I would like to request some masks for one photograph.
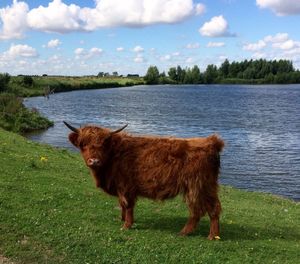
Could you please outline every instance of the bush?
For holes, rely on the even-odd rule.
[[[28,87],[33,85],[33,81],[34,82],[32,77],[30,76],[24,76],[23,79],[23,84]]]
[[[25,108],[22,102],[22,98],[16,96],[12,94],[6,93],[2,93],[0,96],[0,127],[10,131],[19,132],[27,132],[38,129],[44,129],[49,127],[53,125],[53,123],[39,114],[38,111]]]
[[[0,73],[0,92],[3,92],[7,90],[8,88],[8,84],[10,80],[10,75],[7,73]]]

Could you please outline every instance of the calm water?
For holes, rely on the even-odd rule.
[[[63,119],[77,126],[91,123],[113,128],[117,128],[129,122],[127,131],[138,134],[147,134],[168,135],[184,137],[206,136],[214,132],[219,133],[227,143],[222,156],[222,165],[221,182],[240,188],[274,193],[295,199],[300,200],[300,85],[274,86],[222,86],[144,86],[116,89],[77,91],[52,95],[49,100],[39,97],[27,99],[25,103],[28,107],[34,107],[50,119],[55,121],[55,126],[43,133],[28,135],[31,139],[61,147],[72,148],[67,139],[69,131],[62,123]]]

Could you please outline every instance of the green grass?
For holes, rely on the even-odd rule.
[[[15,76],[11,78],[9,85],[9,91],[20,96],[26,97],[44,95],[44,89],[48,87],[56,93],[59,92],[65,92],[75,90],[92,89],[111,88],[116,87],[131,86],[135,85],[144,84],[143,78],[112,77],[103,77],[99,78],[95,77],[71,77],[55,76],[33,77],[33,85],[29,86],[24,85],[22,76]]]
[[[221,241],[208,241],[206,237],[209,229],[208,217],[203,218],[195,234],[187,237],[181,237],[177,235],[187,219],[187,209],[180,197],[163,203],[157,203],[144,199],[139,199],[135,212],[136,223],[132,230],[121,231],[120,213],[116,198],[110,197],[97,190],[92,179],[79,154],[28,141],[20,136],[0,129],[0,255],[4,256],[16,263],[219,263],[298,263],[300,248],[300,207],[298,203],[271,195],[241,191],[228,187],[221,187],[221,200],[223,207],[221,222]]]
[[[40,115],[36,109],[27,109],[24,105],[22,99],[10,93],[0,93],[0,127],[1,127],[7,130],[16,132],[20,133],[25,132],[29,132],[34,130],[47,129],[54,124],[46,118]]]

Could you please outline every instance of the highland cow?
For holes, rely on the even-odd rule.
[[[64,122],[66,126],[73,131],[69,135],[70,142],[79,149],[95,180],[97,186],[110,195],[118,197],[124,223],[123,228],[128,229],[133,225],[133,210],[138,197],[144,197],[156,200],[164,200],[182,194],[190,212],[189,219],[181,231],[180,235],[187,235],[194,231],[201,217],[208,213],[210,220],[210,231],[207,239],[211,240],[219,237],[219,217],[221,210],[221,206],[218,196],[218,177],[220,166],[220,153],[224,147],[224,143],[221,138],[214,134],[206,138],[179,138],[136,136],[121,132],[127,125],[115,131],[105,128],[94,126],[87,126],[80,128],[76,128]]]

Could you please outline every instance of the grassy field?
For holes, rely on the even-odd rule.
[[[10,91],[14,93],[24,97],[33,96],[44,95],[44,88],[54,90],[54,92],[63,92],[75,90],[92,89],[111,88],[116,87],[131,86],[141,84],[145,84],[142,78],[115,77],[103,77],[99,78],[95,77],[72,77],[54,76],[32,77],[33,84],[29,85],[24,85],[24,76],[16,76],[11,78],[9,85]]]
[[[300,204],[292,201],[267,194],[246,192],[227,187],[221,187],[221,199],[223,206],[221,221],[221,241],[210,241],[206,239],[209,229],[208,217],[203,218],[195,234],[187,237],[181,237],[177,234],[185,223],[188,212],[180,197],[163,203],[157,203],[142,199],[138,201],[135,213],[136,223],[132,230],[121,231],[120,213],[116,198],[109,197],[95,188],[93,180],[78,154],[25,140],[20,136],[0,129],[0,262],[3,256],[16,263],[189,263],[298,263],[300,248]]]

